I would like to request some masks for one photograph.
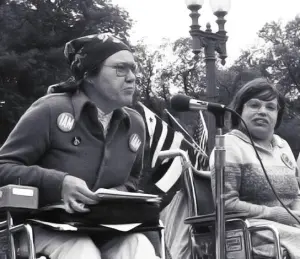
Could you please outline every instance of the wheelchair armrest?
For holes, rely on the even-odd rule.
[[[201,215],[187,218],[184,222],[185,224],[196,225],[213,225],[215,222],[215,213],[213,213],[211,214]],[[245,219],[248,215],[248,213],[242,213],[230,212],[226,212],[225,215],[225,220],[236,219],[236,218]]]
[[[261,225],[259,226],[252,226],[248,227],[248,231],[249,230],[251,234],[251,232],[266,231],[266,230],[271,232],[273,235],[274,239],[274,243],[276,251],[277,256],[278,254],[278,259],[284,258],[282,256],[282,254],[280,242],[280,238],[278,230],[273,226],[271,225]]]

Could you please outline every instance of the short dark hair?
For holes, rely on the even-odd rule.
[[[92,68],[86,72],[85,76],[86,75],[83,79],[79,79],[79,80],[74,77],[70,77],[67,81],[61,82],[57,84],[49,86],[47,92],[47,94],[54,93],[73,93],[77,91],[79,89],[83,87],[83,81],[85,80],[86,76],[89,77],[97,76],[98,74],[101,70],[103,66],[103,61]]]
[[[253,98],[256,98],[265,101],[269,101],[276,98],[278,102],[278,115],[277,120],[275,125],[275,129],[279,127],[281,123],[285,108],[285,99],[275,87],[274,85],[264,78],[257,78],[250,81],[245,84],[235,95],[233,100],[230,105],[230,108],[237,112],[240,116],[242,114],[244,105],[246,102]],[[231,124],[232,128],[238,128],[239,124],[240,124],[240,120],[237,116],[231,115]]]

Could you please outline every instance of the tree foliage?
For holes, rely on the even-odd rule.
[[[281,93],[286,98],[287,104],[287,112],[282,124],[277,133],[287,140],[291,146],[295,155],[298,155],[300,148],[300,136],[298,135],[300,123],[299,118],[300,105],[299,101],[300,81],[300,53],[299,49],[300,43],[299,38],[300,18],[297,17],[284,25],[280,22],[271,22],[264,25],[262,29],[258,32],[258,36],[263,43],[260,47],[255,46],[251,48],[244,50],[233,66],[224,71],[223,77],[229,80],[218,80],[221,86],[219,91],[220,97],[224,103],[228,103],[240,86],[244,84],[255,77],[262,76],[267,78],[274,83]]]
[[[4,141],[8,134],[19,118],[32,102],[44,94],[48,86],[68,78],[69,74],[69,69],[63,54],[64,43],[74,38],[98,32],[111,32],[127,42],[130,37],[129,33],[132,23],[128,13],[124,10],[112,4],[110,0],[20,0],[16,1],[0,0],[0,101],[5,101],[5,105],[0,102],[0,143]],[[218,102],[229,104],[237,90],[248,81],[259,76],[264,76],[274,82],[288,102],[288,112],[278,132],[281,136],[288,140],[296,155],[300,150],[300,140],[295,131],[299,132],[300,88],[300,17],[296,18],[284,24],[277,22],[268,22],[258,33],[260,40],[264,43],[262,48],[256,46],[244,50],[232,66],[226,69],[216,66]],[[141,101],[162,117],[164,108],[170,108],[170,96],[175,93],[183,93],[196,98],[205,99],[207,85],[206,80],[204,53],[200,53],[200,58],[196,63],[191,49],[190,38],[180,38],[173,42],[166,40],[156,49],[150,47],[142,40],[134,46],[135,54],[140,70],[137,80],[137,88],[136,99]],[[185,114],[179,114],[170,110],[176,117],[186,124],[187,128],[194,128],[195,121],[193,115]]]
[[[18,119],[33,101],[45,93],[48,86],[52,84],[66,79],[69,75],[69,71],[67,63],[63,55],[63,48],[65,43],[74,38],[90,34],[101,32],[111,32],[127,42],[129,36],[128,32],[131,27],[132,23],[127,12],[119,7],[113,6],[109,0],[20,0],[18,1],[1,1],[0,8],[0,100],[4,100],[5,104],[1,110],[1,115],[0,119],[1,125],[1,143],[6,138],[7,134],[15,124]]]

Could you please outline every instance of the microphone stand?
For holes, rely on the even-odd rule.
[[[225,151],[224,142],[225,138],[223,134],[224,123],[224,119],[225,111],[223,110],[215,109],[210,111],[214,114],[216,121],[216,126],[217,130],[215,138],[215,152],[214,154],[215,158],[214,162],[215,170],[215,212],[216,216],[215,221],[215,230],[216,252],[216,259],[226,259],[225,242],[225,236],[226,238],[225,229],[225,225],[224,202],[224,177],[225,155]]]

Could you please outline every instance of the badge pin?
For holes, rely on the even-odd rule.
[[[129,147],[132,152],[137,152],[137,151],[139,148],[142,142],[141,141],[140,137],[136,134],[132,134],[129,139]]]
[[[292,162],[289,158],[284,152],[281,156],[281,158],[285,165],[291,169],[294,169],[294,166]]]
[[[75,136],[72,141],[74,146],[78,146],[81,142],[81,138],[77,136]]]
[[[75,120],[72,114],[70,113],[62,113],[58,116],[57,120],[57,124],[60,130],[64,132],[69,132],[74,129],[75,124]]]

